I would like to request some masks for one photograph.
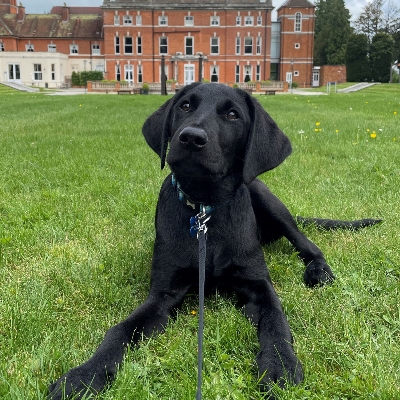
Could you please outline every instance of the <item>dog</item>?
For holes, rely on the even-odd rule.
[[[219,84],[204,84],[194,83],[183,88],[147,119],[143,127],[143,134],[148,144],[161,158],[161,169],[168,163],[171,173],[161,186],[155,219],[156,229],[150,291],[146,300],[123,321],[110,329],[94,354],[88,361],[72,369],[50,386],[48,398],[56,400],[75,394],[80,399],[84,392],[98,393],[114,378],[128,346],[135,345],[141,339],[163,330],[172,314],[182,303],[187,293],[198,285],[199,261],[197,240],[190,233],[190,219],[201,211],[211,217],[207,223],[206,293],[217,288],[236,292],[239,305],[257,328],[260,348],[256,358],[262,390],[269,391],[273,385],[299,384],[303,379],[303,368],[293,349],[293,340],[289,325],[271,281],[261,246],[284,236],[292,243],[305,265],[304,282],[311,287],[333,282],[335,278],[320,249],[300,231],[295,220],[285,206],[257,176],[278,166],[291,154],[291,143],[258,101],[244,91]],[[376,224],[378,220],[341,221],[313,219],[300,219],[301,223],[312,223],[329,228],[347,227],[356,228]]]

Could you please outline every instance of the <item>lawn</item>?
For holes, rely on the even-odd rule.
[[[147,146],[141,134],[141,127],[145,119],[166,100],[160,96],[122,96],[102,95],[53,96],[0,91],[0,375],[0,399],[45,399],[48,384],[70,368],[86,360],[99,345],[107,329],[125,317],[145,299],[148,290],[154,232],[154,213],[160,184],[168,171],[160,171],[158,158]],[[383,224],[357,232],[347,231],[326,232],[311,227],[305,228],[307,235],[321,248],[338,279],[332,286],[314,289],[306,288],[302,280],[304,267],[287,241],[283,240],[265,248],[265,256],[294,335],[296,351],[305,368],[305,381],[301,385],[277,392],[279,399],[396,399],[400,391],[400,313],[399,309],[400,267],[399,235],[400,229],[400,85],[378,85],[357,93],[322,96],[258,96],[262,104],[292,141],[294,152],[280,167],[263,175],[263,179],[295,215],[348,219],[368,217],[383,218]],[[130,351],[112,388],[100,395],[98,399],[194,399],[196,390],[197,324],[195,296],[186,301],[181,311],[163,334]],[[203,399],[263,399],[258,390],[254,357],[257,351],[257,340],[254,328],[233,305],[232,300],[216,295],[206,301]]]

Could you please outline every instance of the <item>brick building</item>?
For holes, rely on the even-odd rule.
[[[228,83],[270,80],[293,80],[303,86],[311,86],[313,76],[313,67],[314,6],[306,0],[289,0],[277,10],[278,20],[273,23],[271,17],[273,9],[272,0],[193,0],[189,2],[181,0],[104,0],[101,7],[53,7],[49,14],[26,14],[23,5],[17,6],[16,0],[0,0],[0,74],[0,81],[19,81],[30,84],[57,86],[65,81],[74,71],[93,70],[102,70],[106,80],[127,81],[136,84],[161,81],[161,59],[164,58],[166,76],[182,85],[198,80],[200,66],[203,79],[214,82]]]

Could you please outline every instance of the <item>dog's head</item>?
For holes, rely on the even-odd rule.
[[[233,173],[241,175],[244,182],[249,183],[262,173],[278,166],[291,152],[290,141],[281,131],[269,115],[255,99],[244,91],[219,84],[204,84],[194,83],[183,88],[147,119],[143,127],[143,133],[148,144],[161,157],[161,168],[163,168],[166,160],[173,172],[194,177],[217,176]],[[170,142],[170,148],[167,155],[168,142]]]

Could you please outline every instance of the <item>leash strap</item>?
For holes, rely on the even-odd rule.
[[[199,317],[198,340],[198,368],[197,389],[196,400],[201,400],[202,396],[201,390],[202,384],[202,374],[203,352],[203,340],[204,318],[204,295],[205,273],[206,246],[206,234],[205,229],[200,229],[197,236],[199,243]]]

